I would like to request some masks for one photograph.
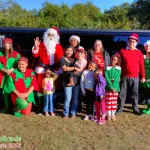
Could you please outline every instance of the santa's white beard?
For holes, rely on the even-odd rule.
[[[54,39],[54,38],[49,39],[51,38],[46,38],[48,39],[44,39],[44,44],[46,48],[48,55],[50,55],[50,54],[55,52],[56,43]]]

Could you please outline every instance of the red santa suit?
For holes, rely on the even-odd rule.
[[[42,86],[42,81],[45,75],[44,76],[45,71],[44,68],[46,66],[52,66],[56,67],[53,69],[58,69],[59,65],[59,61],[61,57],[62,57],[64,53],[63,54],[63,49],[61,45],[57,42],[55,46],[56,47],[50,50],[48,50],[44,43],[45,42],[40,42],[40,43],[39,47],[35,47],[35,45],[32,49],[32,53],[33,57],[38,58],[39,58],[39,62],[35,69],[36,75],[37,73],[37,77],[39,88],[39,92],[42,93],[43,93]],[[48,29],[47,30],[44,34],[44,37],[43,38],[49,34],[54,34],[52,35],[57,36],[57,38],[59,38],[58,31],[56,29],[52,28]]]

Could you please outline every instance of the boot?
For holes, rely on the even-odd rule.
[[[65,85],[70,86],[74,86],[74,84],[73,77],[72,77],[70,78],[69,79],[69,83]]]

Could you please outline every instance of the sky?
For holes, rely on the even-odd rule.
[[[75,4],[78,3],[85,3],[89,1],[93,3],[96,7],[100,8],[101,12],[104,12],[105,9],[110,9],[111,7],[119,5],[125,2],[127,2],[131,3],[135,0],[92,0],[94,1],[90,0],[15,0],[21,7],[27,9],[27,10],[36,9],[40,9],[42,7],[42,3],[46,2],[45,1],[55,4],[59,4],[60,6],[63,2],[63,4],[67,4],[70,7]]]

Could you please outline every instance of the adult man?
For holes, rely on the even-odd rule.
[[[132,101],[133,112],[137,115],[141,115],[141,114],[138,108],[138,101],[139,97],[138,93],[139,83],[139,72],[141,77],[141,82],[144,82],[145,80],[145,74],[144,63],[144,59],[141,51],[136,48],[136,47],[138,40],[138,35],[133,33],[128,39],[128,47],[125,49],[121,49],[120,53],[121,61],[122,72],[121,85],[121,90],[120,92],[118,102],[119,100],[119,106],[117,111],[116,114],[118,114],[123,111],[126,98],[127,94],[129,94],[129,97]]]
[[[61,45],[59,43],[59,36],[58,29],[56,28],[50,28],[45,31],[47,32],[44,32],[43,41],[42,43],[39,39],[39,37],[36,37],[34,40],[34,47],[32,49],[32,53],[33,57],[38,58],[39,58],[38,64],[35,69],[35,71],[37,75],[37,79],[39,87],[38,96],[39,105],[41,105],[41,110],[43,109],[42,106],[43,99],[42,101],[43,96],[39,93],[42,93],[43,95],[42,85],[42,81],[44,77],[45,69],[43,69],[47,66],[48,66],[53,70],[58,70],[59,68],[59,61],[60,59],[63,55],[63,49]],[[41,114],[40,112],[39,114]]]
[[[63,50],[60,44],[59,43],[59,38],[60,38],[58,33],[58,29],[56,28],[48,28],[44,34],[43,38],[43,42],[42,43],[37,36],[34,40],[34,47],[32,49],[32,54],[35,58],[39,57],[39,61],[37,67],[36,65],[35,71],[37,75],[37,78],[39,86],[39,92],[42,93],[43,93],[42,86],[42,80],[44,76],[44,67],[49,66],[53,69],[58,69],[59,65],[59,60],[63,55]]]

